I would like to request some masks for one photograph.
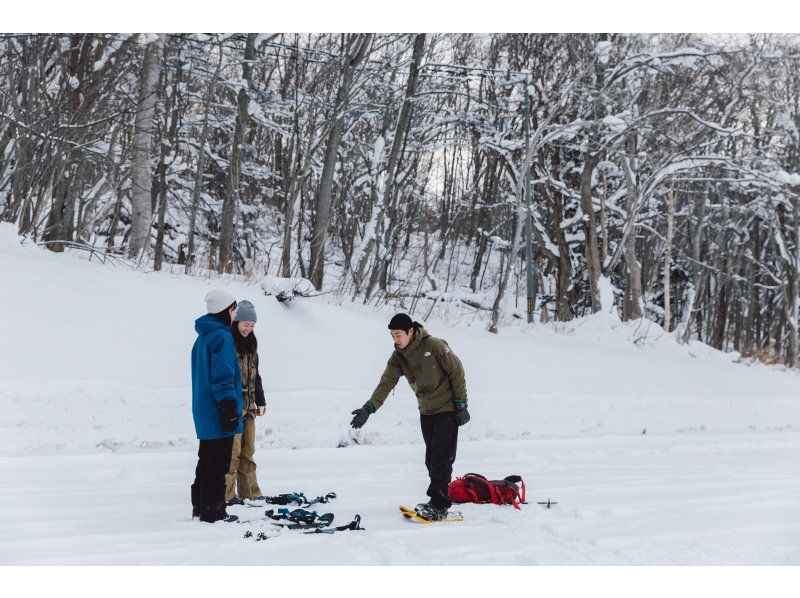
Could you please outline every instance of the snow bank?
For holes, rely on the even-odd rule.
[[[316,292],[312,283],[308,279],[296,277],[297,278],[288,278],[272,276],[266,276],[261,283],[261,288],[266,296],[273,296],[280,301],[285,301],[290,300],[296,296],[308,296]]]
[[[412,444],[421,442],[416,401],[405,380],[361,432],[349,429],[350,412],[368,399],[393,348],[385,325],[393,311],[339,303],[327,295],[280,303],[272,293],[298,287],[302,280],[270,279],[253,285],[200,280],[177,274],[138,271],[97,263],[73,254],[55,254],[29,244],[21,245],[12,225],[0,225],[0,277],[11,283],[0,299],[0,309],[5,315],[0,360],[0,455],[193,449],[195,441],[190,408],[190,350],[195,338],[192,322],[204,312],[203,297],[209,288],[221,286],[255,305],[268,414],[259,421],[257,444],[263,448],[290,448]],[[606,311],[570,323],[509,327],[497,335],[469,327],[449,328],[441,321],[424,322],[432,335],[445,337],[464,363],[473,419],[460,433],[463,440],[505,440],[623,435],[796,430],[800,425],[800,378],[796,373],[756,364],[737,363],[736,354],[723,354],[697,342],[684,347],[648,320],[626,323]],[[606,279],[600,281],[603,305],[609,304],[614,290]]]

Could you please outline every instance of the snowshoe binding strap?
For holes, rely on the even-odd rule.
[[[315,504],[321,504],[319,503],[325,504],[337,498],[336,492],[330,492],[323,496],[320,496],[308,502],[306,506],[311,506]]]
[[[318,528],[311,531],[303,532],[306,533],[318,533],[331,534],[335,532],[352,530],[353,531],[365,531],[365,528],[360,526],[361,520],[361,515],[356,514],[353,520],[348,524],[331,528],[325,529]]]
[[[333,529],[340,531],[351,530],[354,531],[365,531],[360,525],[361,521],[361,517],[359,514],[355,514],[353,521],[348,524],[343,526],[339,526]]]
[[[264,496],[263,498],[268,504],[281,505],[295,504],[299,506],[308,502],[304,494],[302,493],[297,492],[293,493],[286,493],[273,496]]]
[[[440,509],[428,503],[423,503],[415,507],[415,512],[417,516],[428,521],[441,521],[447,519],[448,509]]]

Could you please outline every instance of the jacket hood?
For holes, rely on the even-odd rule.
[[[225,324],[211,314],[207,314],[195,320],[195,329],[198,334],[202,336],[206,335],[216,330],[227,330],[228,328]]]
[[[395,344],[395,350],[402,354],[403,353],[408,353],[416,350],[424,339],[430,336],[430,335],[421,324],[418,328],[414,333],[414,337],[409,345],[404,349],[399,349]]]

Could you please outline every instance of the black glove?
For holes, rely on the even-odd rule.
[[[239,415],[236,402],[234,399],[226,399],[219,402],[220,416],[220,422],[222,431],[226,433],[234,432],[238,426],[239,422]]]
[[[352,428],[359,429],[365,424],[370,414],[374,413],[375,409],[370,400],[366,402],[364,406],[356,410],[352,411],[353,417],[350,423]]]
[[[455,419],[459,427],[465,424],[470,421],[470,416],[468,411],[466,402],[462,401],[455,401],[456,409]]]

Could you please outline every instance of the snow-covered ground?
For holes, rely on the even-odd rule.
[[[4,563],[25,564],[391,564],[797,564],[800,526],[797,460],[800,434],[751,433],[647,436],[607,436],[567,439],[466,442],[459,447],[458,467],[502,475],[520,470],[528,479],[530,500],[558,500],[550,510],[532,503],[520,510],[482,505],[462,505],[465,523],[424,527],[404,521],[396,510],[399,503],[415,503],[427,484],[419,445],[350,447],[346,449],[262,450],[258,457],[263,484],[273,490],[301,489],[314,496],[336,489],[340,497],[319,510],[336,514],[335,524],[345,524],[358,512],[367,531],[312,537],[276,528],[263,519],[263,508],[231,507],[244,523],[205,525],[189,520],[188,495],[195,459],[190,451],[1,458],[0,463],[8,482],[0,490],[4,508],[0,514],[0,546]],[[242,538],[246,530],[275,536],[263,542]]]
[[[393,310],[338,303],[326,296],[280,304],[254,284],[134,271],[20,245],[9,224],[0,225],[0,311],[0,469],[6,482],[0,488],[0,563],[5,564],[190,564],[585,564],[800,564],[800,376],[795,372],[744,362],[698,343],[684,347],[646,322],[623,324],[602,314],[567,324],[505,329],[493,336],[479,324],[426,321],[430,333],[446,338],[466,366],[472,421],[461,430],[455,474],[475,471],[497,478],[517,472],[526,478],[530,503],[518,512],[509,507],[464,505],[465,523],[423,527],[402,520],[396,506],[423,501],[426,482],[416,402],[404,381],[360,433],[349,429],[350,412],[367,400],[392,349],[385,323]],[[189,488],[194,472],[196,445],[190,411],[189,354],[194,339],[193,320],[203,313],[205,291],[219,285],[256,305],[268,414],[258,421],[257,459],[262,490],[268,494],[299,490],[311,495],[335,490],[340,498],[319,510],[335,512],[337,525],[346,523],[358,512],[367,531],[316,537],[280,531],[259,518],[264,509],[236,507],[244,523],[209,525],[190,520]],[[274,535],[263,543],[242,538],[246,530]],[[549,510],[534,503],[549,498],[559,503]]]

